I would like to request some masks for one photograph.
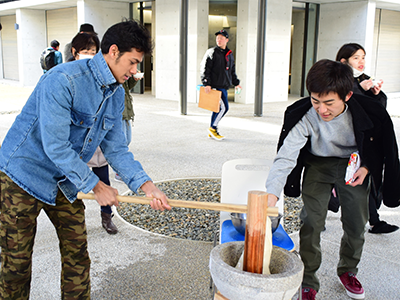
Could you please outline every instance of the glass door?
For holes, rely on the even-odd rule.
[[[319,4],[293,2],[292,15],[291,41],[290,58],[289,81],[289,94],[302,97],[307,93],[305,85],[306,77],[309,70],[316,60],[317,48],[317,34],[318,30],[319,8]]]
[[[130,19],[133,19],[140,22],[142,24],[151,32],[152,20],[152,1],[141,1],[139,2],[130,3],[130,11],[129,15]],[[144,72],[144,77],[132,90],[133,93],[137,93],[142,94],[147,90],[151,90],[152,76],[152,56],[146,55],[143,60],[138,67],[139,72]]]
[[[304,33],[303,63],[302,75],[301,94],[302,98],[307,92],[306,87],[306,77],[312,65],[316,62],[317,46],[318,18],[319,20],[319,4],[307,3],[306,4],[305,14]]]

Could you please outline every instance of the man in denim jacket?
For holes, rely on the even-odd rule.
[[[153,197],[152,208],[161,210],[170,209],[165,195],[153,183],[140,164],[128,150],[122,128],[123,124],[121,116],[124,108],[124,90],[121,85],[137,72],[137,64],[142,61],[144,54],[152,52],[151,37],[145,28],[133,21],[124,21],[109,28],[102,39],[101,50],[92,60],[84,59],[54,67],[42,77],[9,131],[0,150],[0,171],[1,197],[0,231],[2,251],[1,255],[2,263],[0,278],[0,299],[28,299],[30,288],[32,251],[36,229],[36,219],[42,208],[55,226],[59,238],[62,261],[61,299],[90,299],[90,261],[87,249],[87,241],[83,202],[76,199],[78,190],[87,193],[93,189],[97,202],[101,205],[118,205],[117,190],[101,182],[86,164],[99,145],[109,164],[122,178],[132,191],[137,191],[140,187],[148,197]]]

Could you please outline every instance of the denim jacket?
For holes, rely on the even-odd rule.
[[[56,66],[43,75],[7,134],[0,150],[0,169],[24,190],[36,198],[50,205],[54,205],[58,189],[72,202],[76,199],[77,191],[86,193],[93,189],[99,180],[86,164],[91,158],[99,145],[110,166],[119,174],[132,190],[136,192],[141,185],[150,179],[126,145],[122,127],[122,114],[124,107],[124,89],[116,81],[102,54],[98,53],[93,59],[85,59]]]

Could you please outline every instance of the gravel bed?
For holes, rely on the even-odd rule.
[[[138,227],[151,232],[171,237],[184,239],[210,242],[214,242],[214,235],[219,238],[219,219],[220,215],[219,211],[182,208],[174,208],[170,211],[161,212],[152,209],[147,205],[120,203],[120,207],[117,210],[120,216],[128,222]],[[156,186],[166,194],[171,199],[191,201],[220,202],[220,179],[181,179],[156,183]],[[284,208],[285,213],[284,224],[287,232],[291,233],[299,230],[300,221],[299,214],[302,207],[302,201],[298,198],[292,198],[286,197]],[[132,192],[127,195],[133,195]]]

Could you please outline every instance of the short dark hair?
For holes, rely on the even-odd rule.
[[[325,59],[319,61],[313,65],[308,73],[306,80],[306,86],[309,93],[311,96],[311,93],[315,93],[319,95],[326,95],[331,92],[337,93],[340,99],[345,100],[349,92],[352,91],[354,78],[352,69],[348,65],[339,62]]]
[[[60,44],[57,40],[53,40],[52,42],[51,40],[50,46],[54,48],[58,47]]]
[[[153,45],[149,31],[141,24],[133,20],[125,20],[108,28],[102,39],[101,44],[101,50],[103,54],[107,54],[109,52],[109,48],[113,45],[117,45],[121,55],[126,52],[130,52],[133,48],[140,52],[144,52],[144,54],[151,54],[153,49]]]
[[[95,45],[96,49],[96,54],[99,50],[100,46],[100,42],[96,34],[94,33],[88,33],[82,32],[84,33],[79,33],[72,39],[71,46],[71,52],[73,47],[77,52],[78,53],[82,50],[88,50]]]
[[[341,61],[339,60],[344,59],[347,61],[352,56],[359,50],[363,50],[364,54],[366,53],[364,48],[360,45],[356,43],[347,43],[349,44],[344,44],[339,50],[336,57],[336,61]]]

